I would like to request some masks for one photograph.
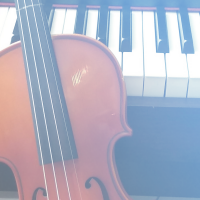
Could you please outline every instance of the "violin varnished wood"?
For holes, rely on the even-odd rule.
[[[108,193],[110,200],[126,200],[130,199],[121,185],[115,165],[113,152],[115,143],[119,138],[130,135],[131,131],[126,123],[125,114],[125,87],[119,65],[109,50],[101,43],[83,36],[73,35],[55,37],[53,42],[66,103],[69,109],[69,114],[79,157],[74,160],[69,160],[64,162],[68,179],[69,186],[72,199],[81,199],[80,194],[83,200],[102,200],[102,193],[98,183],[91,179],[91,188],[87,189],[85,186],[86,181],[92,177],[97,177],[104,185]],[[56,176],[56,181],[52,172],[53,169],[51,164],[47,164],[43,166],[39,164],[33,125],[27,85],[20,42],[6,49],[0,53],[0,88],[1,92],[0,101],[0,140],[0,162],[3,162],[9,166],[14,174],[16,181],[20,200],[25,199],[31,199],[34,191],[39,187],[46,188],[50,200],[58,199],[55,185],[57,183],[60,199],[69,199],[63,166],[62,162],[54,163],[54,167]],[[38,192],[38,199],[43,199],[42,194]],[[46,187],[43,172],[43,167],[45,172],[46,180]]]

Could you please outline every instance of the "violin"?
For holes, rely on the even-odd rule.
[[[121,184],[115,164],[114,147],[116,141],[123,137],[131,135],[131,131],[126,122],[126,96],[124,80],[117,60],[105,45],[97,41],[82,35],[58,35],[51,38],[48,26],[41,2],[37,0],[15,0],[21,43],[16,43],[0,52],[0,161],[9,166],[14,175],[20,200],[109,200],[126,200],[130,199]]]

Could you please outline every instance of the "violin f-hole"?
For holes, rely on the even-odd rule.
[[[91,187],[91,183],[89,182],[93,179],[97,182],[101,189],[103,197],[103,200],[110,200],[107,190],[105,186],[101,180],[99,178],[95,177],[90,177],[85,183],[85,187],[88,189],[92,188]]]
[[[36,200],[37,194],[39,190],[42,190],[44,198],[45,196],[46,198],[47,194],[45,189],[41,187],[38,187],[34,192],[32,198],[32,200]]]

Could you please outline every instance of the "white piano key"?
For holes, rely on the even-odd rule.
[[[87,20],[86,35],[95,39],[96,39],[97,30],[98,14],[98,10],[90,9],[88,11]]]
[[[142,96],[143,90],[143,47],[142,26],[142,12],[140,11],[132,11],[132,52],[123,52],[123,74],[126,86],[127,94],[129,96]]]
[[[165,96],[168,97],[178,97],[182,98],[186,97],[188,81],[188,72],[186,59],[186,55],[181,53],[180,39],[178,25],[177,17],[177,13],[175,12],[166,12],[167,29],[168,33],[169,47],[169,53],[166,54],[166,67],[167,75],[166,88],[166,92]]]
[[[121,51],[120,53],[119,50],[119,42],[120,26],[120,11],[118,10],[110,10],[110,14],[109,29],[108,46],[109,50],[110,49],[117,59],[120,65],[121,65],[122,55]]]
[[[5,23],[6,17],[8,13],[9,8],[7,7],[0,7],[0,36],[3,29]]]
[[[52,25],[51,30],[51,34],[62,34],[63,30],[65,17],[66,13],[66,9],[55,9],[54,14]]]
[[[166,77],[165,66],[164,54],[162,53],[156,53],[155,31],[154,16],[154,12],[152,11],[147,11],[143,12],[143,35],[144,55],[144,75],[145,73],[144,82],[144,87],[143,96],[147,96],[162,97],[164,96],[165,82]]]
[[[200,31],[200,18],[199,13],[189,13],[189,17],[192,35],[193,42],[194,48],[194,54],[187,54],[187,59],[189,75],[188,92],[187,97],[190,98],[200,98],[200,37],[199,39]]]
[[[16,21],[17,17],[16,13],[16,9],[13,7],[11,8],[9,8],[8,13],[6,17],[2,32],[1,31],[0,40],[0,50],[1,50],[9,46],[10,45],[13,31]]]
[[[67,9],[66,13],[64,26],[63,30],[63,34],[73,34],[74,32],[76,18],[77,10],[75,9]]]

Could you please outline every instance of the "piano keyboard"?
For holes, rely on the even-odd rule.
[[[1,50],[9,46],[10,45],[13,34],[13,30],[16,22],[17,17],[15,8],[13,7],[0,7],[0,50]]]
[[[118,10],[113,8],[109,10],[105,7],[99,8],[88,8],[81,6],[78,8],[56,8],[52,11],[53,17],[49,21],[51,34],[70,34],[77,33],[84,34],[92,38],[97,39],[107,45],[116,57],[120,64],[126,85],[128,96],[161,97],[192,98],[200,98],[200,16],[198,12],[192,12],[182,9],[171,11],[160,8],[156,10],[147,11],[131,10],[127,7]],[[10,45],[16,20],[15,8],[11,7],[0,7],[0,51]]]

